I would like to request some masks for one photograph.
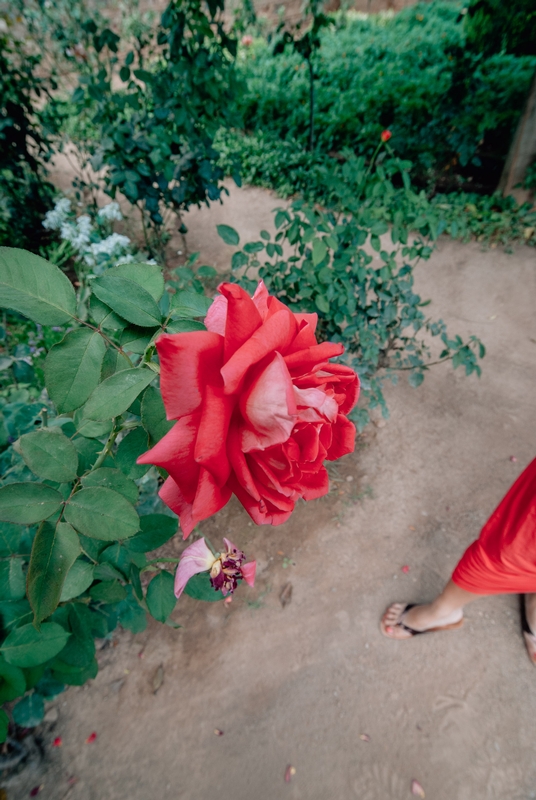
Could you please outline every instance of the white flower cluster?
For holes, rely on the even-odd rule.
[[[108,204],[100,209],[97,214],[99,220],[111,222],[112,221],[121,221],[123,217],[118,203],[114,201]]]
[[[46,213],[42,225],[49,230],[58,230],[62,239],[70,242],[76,252],[92,270],[96,274],[100,274],[109,266],[112,258],[116,264],[119,257],[125,264],[134,259],[128,251],[132,243],[128,237],[114,232],[103,238],[98,223],[108,224],[123,219],[118,203],[113,201],[97,211],[97,227],[93,224],[91,219],[87,214],[74,218],[70,200],[64,197],[56,202],[54,209]]]
[[[86,263],[92,266],[97,262],[99,256],[104,255],[110,258],[121,255],[123,250],[127,248],[130,244],[130,239],[123,235],[117,233],[113,233],[105,239],[93,243],[89,245],[88,250],[84,256]]]
[[[53,210],[47,212],[43,222],[43,227],[50,230],[59,230],[66,221],[71,210],[71,201],[65,197],[57,201]]]
[[[73,222],[67,221],[62,224],[60,230],[60,234],[61,238],[70,242],[77,251],[81,252],[90,243],[91,235],[93,228],[89,215],[82,215]]]

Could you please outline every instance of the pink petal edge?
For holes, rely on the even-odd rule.
[[[241,570],[243,578],[249,586],[254,586],[256,571],[256,561],[252,561],[242,565]]]
[[[203,537],[187,547],[184,551],[178,565],[175,577],[174,592],[177,599],[180,597],[188,581],[193,575],[210,570],[216,559],[206,544]]]

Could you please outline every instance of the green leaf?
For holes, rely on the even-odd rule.
[[[103,487],[85,488],[74,494],[65,508],[65,519],[83,534],[92,538],[108,541],[130,538],[139,530],[139,517],[132,505],[120,494],[110,489]]]
[[[105,331],[117,332],[122,330],[126,327],[127,322],[113,312],[111,308],[101,301],[92,293],[89,302],[89,309],[91,317],[96,324]]]
[[[4,658],[0,657],[0,703],[9,702],[24,694],[26,690],[26,682],[24,674],[20,668],[6,662]]]
[[[415,372],[411,371],[408,377],[408,381],[410,385],[414,388],[419,387],[423,383],[424,379],[424,374],[421,372]]]
[[[94,565],[79,557],[72,565],[64,580],[60,598],[60,602],[66,602],[79,596],[87,590],[93,581]]]
[[[0,652],[9,663],[22,667],[32,667],[46,662],[58,654],[64,647],[70,635],[67,631],[58,624],[53,622],[42,624],[39,631],[31,624],[24,625],[11,631],[0,648]]]
[[[90,590],[90,595],[93,600],[103,602],[107,604],[112,604],[125,599],[127,595],[125,587],[115,579],[110,581],[103,581],[95,584]]]
[[[235,246],[239,244],[240,239],[239,235],[235,229],[227,225],[221,224],[217,226],[217,232],[220,237],[226,244],[230,245]]]
[[[107,274],[95,279],[90,286],[97,297],[114,311],[129,322],[142,327],[154,327],[160,325],[161,319],[161,312],[156,302],[149,292],[133,281],[122,277],[115,277]]]
[[[44,523],[39,529],[34,540],[30,561],[27,580],[27,587],[28,597],[34,613],[34,621],[37,625],[51,614],[59,604],[63,586],[66,577],[70,569],[81,552],[80,544],[76,533],[72,527],[66,523],[59,522],[55,527],[48,523]]]
[[[171,320],[165,328],[166,333],[179,333],[203,330],[207,330],[205,326],[202,322],[192,319],[186,319],[178,318],[180,319]]]
[[[26,686],[26,691],[33,689],[42,677],[46,669],[46,664],[42,664],[37,666],[25,668],[22,670],[25,678]]]
[[[63,692],[65,691],[65,685],[50,677],[46,676],[40,679],[36,685],[36,689],[43,698],[48,702],[53,700]]]
[[[313,250],[312,252],[313,264],[315,267],[323,261],[327,253],[327,247],[325,243],[322,239],[315,239],[313,242]]]
[[[102,364],[106,348],[103,338],[99,333],[86,328],[81,328],[68,333],[60,343],[53,346],[47,356],[45,363],[45,383],[48,393],[60,413],[66,413],[75,410],[84,404],[99,382]]]
[[[0,600],[3,601],[21,600],[25,595],[26,589],[25,579],[22,567],[22,558],[10,558],[0,562]]]
[[[117,605],[117,609],[119,616],[119,620],[122,627],[129,630],[133,633],[139,633],[146,629],[147,625],[147,616],[145,611],[137,601],[134,595],[132,587],[128,585],[127,590],[127,597]]]
[[[78,455],[72,442],[57,428],[45,428],[23,435],[19,441],[20,452],[26,464],[38,477],[60,483],[68,482],[76,478],[78,466]]]
[[[116,276],[128,279],[136,283],[148,292],[157,303],[163,295],[165,286],[163,274],[161,268],[157,265],[153,265],[145,263],[126,263],[111,268],[106,271],[106,275],[114,277]]]
[[[168,572],[161,570],[151,581],[147,589],[146,599],[149,612],[156,620],[164,623],[167,619],[175,607],[176,601],[174,593],[174,577]]]
[[[188,318],[205,317],[209,308],[213,304],[213,299],[209,298],[202,294],[185,291],[180,291],[171,296],[171,309],[174,316]]]
[[[151,370],[142,368],[134,368],[117,373],[108,378],[95,389],[87,403],[84,412],[86,417],[96,420],[106,420],[110,418],[119,416],[125,412],[143,390],[154,380],[155,376]]]
[[[149,514],[140,517],[140,524],[141,532],[137,534],[129,540],[128,545],[129,549],[136,552],[147,552],[157,549],[171,539],[178,532],[178,522],[177,518],[162,514]]]
[[[13,483],[0,488],[0,520],[27,525],[42,521],[57,511],[64,500],[59,493],[50,487],[39,483],[25,482],[27,483]]]
[[[74,423],[79,434],[87,438],[91,438],[100,439],[108,436],[111,432],[113,426],[113,422],[111,419],[99,422],[89,419],[84,416],[84,407],[77,410],[74,415]]]
[[[2,557],[17,554],[19,550],[22,531],[21,527],[12,523],[0,522],[0,557]]]
[[[100,556],[101,565],[111,565],[118,573],[120,578],[124,580],[128,579],[132,562],[132,555],[130,551],[126,546],[116,542],[105,549]]]
[[[44,701],[39,693],[33,692],[22,699],[14,706],[12,711],[14,722],[21,727],[26,728],[31,728],[35,727],[41,723],[43,719],[45,711],[44,706]]]
[[[9,718],[6,712],[2,709],[0,709],[0,743],[4,743],[6,741],[9,727]]]
[[[2,626],[7,632],[20,626],[31,622],[33,615],[30,605],[26,598],[14,601],[4,601],[0,602],[0,615],[2,622]]]
[[[160,331],[160,328],[151,329],[128,326],[123,332],[120,339],[120,346],[127,352],[142,355],[150,343],[153,336],[156,332]]]
[[[122,439],[118,447],[115,457],[116,464],[127,477],[137,480],[144,476],[151,467],[147,464],[138,465],[136,462],[137,458],[149,449],[148,436],[145,430],[141,427],[135,429]]]
[[[215,590],[210,581],[210,577],[208,572],[203,572],[195,575],[190,578],[185,588],[184,593],[195,599],[210,602],[216,602],[225,598],[220,590]]]
[[[77,667],[87,667],[95,659],[95,649],[94,638],[91,629],[91,614],[85,605],[78,603],[74,603],[69,605],[69,624],[72,634],[66,645],[59,655],[59,659],[66,664]]]
[[[315,298],[315,303],[318,309],[323,313],[328,314],[330,310],[330,306],[328,301],[324,295],[317,294]]]
[[[149,386],[143,396],[141,408],[141,417],[143,426],[149,435],[152,445],[156,444],[166,434],[171,430],[175,422],[166,420],[166,413],[160,391],[154,387]]]
[[[0,303],[1,307],[15,310],[37,323],[54,326],[59,326],[71,321],[76,312],[76,296],[72,284],[59,268],[40,257],[21,249],[15,248],[0,247]]]
[[[86,666],[80,667],[67,664],[58,658],[52,663],[51,668],[53,672],[53,676],[59,681],[65,684],[79,686],[83,686],[87,681],[96,677],[99,669],[97,660],[95,659]]]
[[[81,483],[86,488],[98,486],[102,486],[111,489],[125,497],[129,502],[135,505],[138,499],[138,487],[132,480],[128,478],[119,469],[105,468],[99,468],[83,477]]]

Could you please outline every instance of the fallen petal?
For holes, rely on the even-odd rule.
[[[225,732],[217,728],[214,729],[214,734],[218,736],[223,736]]]
[[[292,779],[292,778],[296,773],[296,769],[291,765],[287,765],[284,778],[286,783],[290,783]]]
[[[410,569],[411,568],[407,565],[405,565],[401,567],[401,571],[406,574],[409,573]]]
[[[63,743],[61,737],[56,737],[53,741],[52,746],[55,747],[61,747]]]
[[[42,790],[44,788],[44,784],[40,784],[42,785],[36,786],[30,791],[30,797],[34,797],[38,795]]]
[[[85,741],[85,743],[92,743],[96,740],[97,736],[97,734],[96,732],[92,732],[87,738]]]
[[[368,742],[372,741],[371,740],[369,735],[365,733],[361,733],[359,738],[363,741]]]
[[[511,457],[510,455],[510,461],[513,462],[517,462],[517,457],[512,455]]]
[[[289,582],[283,586],[279,596],[280,601],[283,608],[290,603],[292,596],[292,584]]]
[[[411,785],[411,791],[413,795],[421,798],[425,798],[425,793],[423,788],[417,780],[413,778]]]
[[[163,683],[164,677],[164,670],[163,665],[160,665],[157,670],[153,679],[152,685],[153,687],[153,693],[156,694],[161,687]]]
[[[68,785],[71,786],[78,782],[78,777],[73,775],[74,776],[70,776],[67,781]]]

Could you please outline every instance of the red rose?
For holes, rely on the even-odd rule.
[[[327,494],[329,486],[324,460],[334,460],[354,450],[355,428],[346,415],[358,400],[358,379],[353,369],[327,360],[343,353],[343,345],[327,342],[318,344],[314,333],[318,315],[293,313],[260,283],[252,299],[238,284],[220,284],[220,293],[208,311],[205,331],[161,335],[156,343],[161,366],[161,389],[168,419],[178,421],[168,434],[137,461],[162,466],[169,474],[159,493],[163,501],[178,514],[185,539],[198,522],[218,512],[234,493],[257,524],[281,524],[289,518],[299,497],[308,500]]]
[[[381,134],[381,141],[385,143],[392,137],[392,134],[390,130],[384,130]]]

